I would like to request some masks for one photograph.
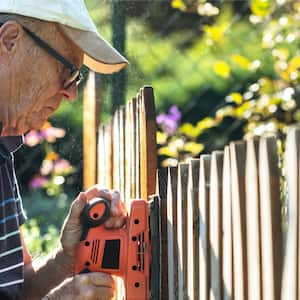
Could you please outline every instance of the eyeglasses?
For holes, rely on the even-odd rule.
[[[73,85],[75,82],[77,86],[81,82],[83,78],[82,74],[78,68],[67,60],[47,43],[40,38],[28,29],[26,27],[22,26],[24,30],[36,43],[40,48],[44,49],[47,53],[53,57],[65,66],[70,72],[70,76],[64,83],[63,88],[66,89]],[[1,26],[5,23],[0,23],[0,27]]]

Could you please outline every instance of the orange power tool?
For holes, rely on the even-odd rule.
[[[151,201],[139,200],[132,201],[131,205],[130,214],[124,227],[119,229],[106,229],[104,223],[109,216],[110,210],[110,201],[102,198],[95,198],[88,203],[81,214],[81,220],[83,228],[81,239],[76,252],[75,274],[94,272],[103,272],[118,276],[122,278],[124,283],[126,300],[149,300],[147,299],[159,300],[160,280],[160,240],[159,211],[159,203],[158,198],[154,197]]]

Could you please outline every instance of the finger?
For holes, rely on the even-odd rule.
[[[85,297],[83,298],[86,300],[109,300],[114,299],[115,291],[113,288],[107,287],[91,287],[87,288],[82,288],[81,291],[81,295]]]
[[[114,288],[115,286],[115,282],[112,276],[108,274],[99,272],[94,272],[96,273],[89,273],[90,281],[93,285],[98,286],[104,286],[110,288]]]
[[[105,227],[108,229],[115,229],[123,227],[125,225],[126,221],[127,218],[123,216],[118,216],[116,217],[110,217],[105,223]]]
[[[85,193],[87,197],[88,201],[94,198],[98,197],[102,197],[106,199],[111,201],[112,200],[112,196],[111,192],[107,189],[104,188],[99,185],[94,185],[86,191],[85,192]]]
[[[111,210],[111,215],[112,217],[119,216],[126,216],[126,211],[124,203],[121,201],[120,194],[118,191],[113,191],[112,193]]]
[[[87,203],[87,198],[85,194],[84,193],[80,193],[76,199],[74,201],[71,206],[69,214],[69,221],[74,222],[80,222],[80,215],[83,209]]]

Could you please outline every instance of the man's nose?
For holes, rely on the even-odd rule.
[[[74,82],[73,84],[66,88],[61,89],[59,93],[63,95],[65,99],[69,100],[70,101],[74,101],[77,97],[78,89],[76,83]]]

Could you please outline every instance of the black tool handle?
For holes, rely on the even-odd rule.
[[[108,218],[110,214],[111,202],[108,200],[104,198],[94,198],[85,206],[80,216],[83,227],[83,230],[82,235],[80,240],[85,240],[89,229],[95,227],[99,226],[105,222]]]

